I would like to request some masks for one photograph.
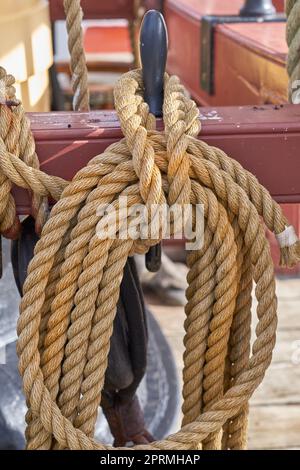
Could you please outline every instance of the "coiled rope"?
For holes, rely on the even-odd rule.
[[[16,98],[14,85],[15,81],[13,75],[8,75],[4,69],[0,66],[0,106],[0,150],[1,159],[0,172],[0,232],[8,238],[16,239],[20,231],[20,224],[16,214],[15,204],[11,192],[12,183],[33,191],[32,206],[32,213],[36,221],[36,230],[39,235],[46,220],[48,211],[48,202],[47,197],[50,192],[54,197],[53,190],[56,194],[55,199],[60,198],[57,190],[61,191],[62,182],[55,178],[55,189],[50,178],[38,171],[35,173],[30,170],[39,170],[39,161],[35,149],[35,144],[33,136],[30,130],[30,121],[26,116],[23,108]],[[79,0],[64,0],[64,5],[68,35],[68,45],[71,57],[70,66],[72,74],[72,86],[74,94],[73,103],[73,111],[89,111],[88,74],[86,64],[86,59],[83,44],[82,19],[83,15]],[[10,169],[13,158],[15,162],[15,169]],[[44,185],[51,185],[45,190]]]
[[[18,324],[18,344],[19,366],[28,408],[26,436],[28,449],[112,449],[93,438],[105,375],[110,341],[124,266],[128,257],[136,252],[146,252],[157,240],[110,238],[102,239],[97,236],[97,226],[106,222],[96,211],[100,205],[110,203],[119,211],[119,231],[130,216],[119,208],[119,196],[127,196],[129,208],[140,202],[150,209],[155,204],[193,204],[203,204],[205,223],[203,248],[188,253],[189,266],[185,328],[183,425],[180,431],[162,440],[134,448],[147,450],[164,449],[182,450],[198,448],[201,444],[204,449],[245,449],[249,399],[262,380],[271,360],[276,338],[277,306],[273,265],[262,219],[267,227],[276,234],[281,247],[281,264],[292,266],[300,260],[300,243],[278,205],[252,175],[222,151],[196,139],[199,131],[198,111],[193,101],[187,98],[177,78],[166,76],[163,113],[165,129],[162,133],[155,130],[155,121],[142,97],[143,87],[141,70],[123,74],[115,89],[115,105],[125,138],[112,145],[101,155],[95,157],[69,183],[45,174],[14,155],[4,140],[0,144],[1,185],[14,183],[30,189],[40,196],[50,195],[58,200],[44,226],[24,285]],[[253,281],[257,300],[257,316],[256,339],[250,349],[251,295]],[[12,78],[2,70],[2,103],[12,96]],[[163,225],[158,227],[158,239],[164,238]],[[30,139],[29,128],[25,129],[24,139]],[[6,107],[8,115],[15,110]]]
[[[68,46],[71,58],[70,65],[72,76],[72,87],[74,95],[73,100],[73,109],[77,111],[89,111],[89,105],[88,73],[86,63],[86,58],[84,50],[82,24],[83,14],[80,3],[80,0],[64,0],[64,6],[66,17],[66,23],[68,35]]]

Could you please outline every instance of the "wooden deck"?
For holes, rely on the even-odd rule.
[[[277,292],[279,300],[278,316],[279,320],[277,343],[272,363],[263,382],[252,398],[251,403],[249,434],[249,449],[300,449],[300,278],[296,279],[278,279],[277,284]],[[175,356],[179,376],[181,379],[183,343],[182,345],[184,313],[183,308],[177,307],[168,307],[152,304],[151,308],[168,339]]]

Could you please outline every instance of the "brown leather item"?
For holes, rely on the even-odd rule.
[[[145,428],[144,416],[139,403],[138,397],[135,395],[131,401],[121,404],[116,394],[113,405],[109,402],[111,401],[105,394],[101,404],[112,433],[114,438],[114,446],[117,447],[125,446],[131,443],[136,444],[146,444],[154,441],[153,437]]]

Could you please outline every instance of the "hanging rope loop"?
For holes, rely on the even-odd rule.
[[[65,188],[60,199],[52,210],[30,264],[20,309],[18,352],[20,359],[19,365],[29,410],[27,416],[27,448],[32,449],[111,449],[94,441],[93,436],[104,380],[110,341],[124,266],[129,255],[146,249],[151,240],[111,237],[99,238],[97,228],[103,219],[96,210],[99,205],[108,203],[114,206],[121,222],[131,218],[130,210],[124,215],[120,207],[120,197],[127,196],[129,209],[136,204],[152,205],[161,203],[202,204],[205,218],[203,245],[188,254],[189,268],[185,330],[183,427],[177,434],[137,449],[194,449],[202,443],[204,449],[243,448],[246,442],[246,428],[249,399],[262,380],[271,360],[275,339],[277,319],[274,272],[269,247],[260,218],[277,234],[285,230],[286,222],[279,207],[254,177],[221,151],[195,138],[200,126],[195,105],[187,99],[178,79],[166,76],[164,107],[165,132],[154,130],[154,119],[143,100],[141,71],[137,70],[124,75],[118,82],[115,92],[116,107],[125,139],[111,146],[82,169]],[[251,296],[252,281],[256,282],[257,312],[258,320],[257,337],[250,352]],[[162,229],[158,238],[163,238]]]
[[[89,105],[88,75],[83,40],[83,33],[82,26],[83,14],[80,0],[64,0],[64,8],[66,16],[66,23],[68,35],[68,46],[70,54],[70,67],[72,75],[72,87],[74,95],[73,100],[73,107],[74,111],[89,111]]]

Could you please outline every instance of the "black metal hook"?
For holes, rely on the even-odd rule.
[[[159,12],[155,10],[149,10],[145,15],[142,23],[140,35],[140,51],[144,88],[144,99],[149,106],[150,112],[157,117],[162,117],[162,112],[164,92],[164,75],[166,66],[168,42],[167,30],[163,15]],[[146,255],[146,267],[151,272],[156,272],[160,269],[161,263],[161,243],[151,247]]]

